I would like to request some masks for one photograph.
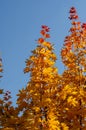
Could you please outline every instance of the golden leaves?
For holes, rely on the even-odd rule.
[[[55,62],[57,58],[56,57],[55,53],[53,51],[53,46],[50,42],[46,41],[46,38],[49,38],[50,36],[48,32],[49,32],[49,28],[43,24],[42,29],[40,32],[42,36],[42,37],[38,39],[38,45],[35,50],[32,51],[32,54],[29,59],[26,60],[26,66],[24,70],[25,73],[30,72],[30,80],[27,86],[27,88],[20,91],[18,101],[17,99],[17,103],[22,111],[24,107],[26,110],[27,106],[29,110],[30,109],[33,114],[34,127],[31,123],[29,127],[35,129],[39,129],[40,127],[40,126],[45,129],[48,129],[47,118],[48,118],[47,115],[48,110],[51,109],[49,104],[53,104],[54,97],[53,94],[56,94],[57,87],[56,84],[57,84],[58,72],[57,73],[58,69],[55,66]],[[57,126],[56,125],[55,127],[56,123],[54,123],[59,121],[53,121],[53,128],[52,128],[49,126],[50,129],[52,129],[56,128],[59,130]]]
[[[43,44],[44,46],[51,50],[53,49],[53,48],[50,42],[48,42],[44,41]]]
[[[61,123],[61,126],[63,130],[69,130],[69,127],[65,124],[67,123]]]
[[[77,99],[72,96],[69,96],[67,100],[67,101],[70,105],[77,106],[78,102]]]
[[[65,85],[62,91],[61,98],[66,101],[67,99],[67,102],[71,107],[72,105],[75,106],[78,104],[77,95],[78,94],[79,94],[76,88],[70,85],[66,85],[66,87]]]
[[[41,129],[46,130],[75,130],[79,128],[85,126],[86,128],[86,123],[83,123],[83,119],[85,122],[86,116],[86,83],[85,79],[86,65],[86,23],[82,24],[80,23],[82,22],[77,22],[75,21],[78,17],[76,10],[73,6],[70,10],[70,16],[69,18],[74,21],[72,21],[72,26],[69,31],[70,35],[65,37],[63,48],[62,47],[61,54],[62,60],[66,67],[67,67],[61,75],[60,77],[58,74],[58,70],[55,66],[56,61],[57,57],[53,51],[53,46],[50,42],[46,41],[47,38],[51,38],[49,33],[50,29],[47,25],[42,25],[42,28],[40,32],[41,36],[37,41],[38,44],[35,50],[32,51],[32,55],[26,60],[26,66],[24,70],[24,73],[30,72],[30,78],[26,88],[19,91],[17,102],[18,108],[16,109],[10,107],[11,105],[8,94],[7,94],[3,97],[4,101],[0,99],[0,110],[1,114],[0,121],[2,120],[2,124],[3,124],[3,120],[5,121],[6,129],[10,129],[8,127],[8,125],[11,129],[10,125],[14,127],[14,122],[18,129],[24,130],[25,129],[32,130],[30,129],[37,130]],[[0,70],[2,73],[2,64],[0,61]],[[0,90],[0,94],[3,94],[2,90]],[[22,112],[21,114],[18,112]]]
[[[40,107],[35,106],[34,108],[33,106],[33,110],[35,110],[35,112],[40,112]]]
[[[44,68],[43,73],[43,74],[47,75],[45,74],[50,74],[52,72],[52,68]]]
[[[28,73],[30,70],[29,66],[28,68],[27,66],[24,70],[24,73]]]
[[[60,123],[58,119],[55,115],[53,111],[50,111],[48,115],[49,121],[48,119],[48,124],[49,130],[60,130]]]

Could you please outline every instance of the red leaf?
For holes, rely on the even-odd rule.
[[[46,28],[45,31],[48,32],[50,31],[50,28]]]
[[[45,36],[46,38],[50,38],[50,34],[46,34]]]
[[[43,30],[41,30],[40,33],[44,36],[45,35],[45,31]]]
[[[76,11],[75,7],[71,7],[69,14],[70,13],[76,13]]]
[[[50,30],[50,28],[48,26],[44,25],[42,25],[42,29],[46,30],[45,31],[45,32],[49,32]]]
[[[43,38],[39,38],[38,41],[38,43],[43,43],[44,41],[44,39]]]
[[[86,23],[83,23],[82,26],[83,29],[86,29]]]
[[[45,29],[48,27],[46,25],[42,25],[42,28]]]

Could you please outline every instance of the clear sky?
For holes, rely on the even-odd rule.
[[[57,55],[58,59],[56,65],[59,69],[59,73],[62,73],[64,67],[61,62],[60,55],[60,50],[62,46],[64,39],[64,37],[69,34],[68,33],[70,26],[70,21],[68,20],[69,12],[70,7],[74,6],[77,10],[78,14],[80,18],[80,21],[85,22],[86,22],[86,0],[0,0],[0,56],[2,57],[3,61],[3,67],[4,71],[3,73],[3,77],[0,81],[0,88],[4,88],[6,90],[10,90],[13,98],[12,99],[14,104],[15,104],[16,98],[16,93],[17,95],[19,89],[21,89],[26,86],[26,85],[29,80],[29,75],[23,73],[23,70],[25,66],[25,61],[31,54],[31,50],[32,50],[36,47],[36,43],[35,40],[36,40],[40,37],[40,33],[41,25],[46,25],[50,27],[51,29],[51,37],[50,41],[55,44],[55,52]]]

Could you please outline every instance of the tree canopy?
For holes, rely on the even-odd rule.
[[[0,130],[55,130],[86,130],[86,75],[86,23],[81,23],[80,21],[76,10],[75,7],[71,7],[69,13],[69,19],[71,22],[71,26],[69,30],[69,35],[64,38],[64,43],[62,48],[60,52],[61,52],[61,58],[65,68],[62,74],[58,74],[58,68],[56,67],[56,63],[57,57],[54,51],[54,44],[53,44],[47,40],[51,37],[50,34],[50,29],[48,26],[44,25],[41,26],[40,37],[36,42],[37,45],[35,49],[31,51],[32,55],[28,58],[26,59],[25,63],[26,65],[24,69],[24,73],[29,73],[30,75],[26,87],[21,89],[17,95],[18,97],[16,102],[17,106],[15,108],[12,104],[11,97],[11,92],[9,91],[4,92],[4,90],[0,88]],[[2,60],[0,57],[0,79],[2,76],[3,68],[2,64]]]

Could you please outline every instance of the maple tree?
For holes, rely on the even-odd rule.
[[[2,124],[2,119],[3,115],[2,111],[3,107],[3,100],[0,98],[0,128]],[[2,73],[3,72],[2,65],[2,59],[0,57],[0,78],[2,78],[1,72]],[[0,96],[3,94],[3,89],[0,88]]]
[[[52,122],[52,124],[53,126],[52,117],[51,115],[49,116],[51,110],[53,114],[53,118],[55,116],[53,108],[54,106],[54,102],[57,89],[58,80],[59,76],[58,77],[57,69],[55,66],[56,58],[57,60],[55,53],[52,51],[54,50],[53,46],[49,41],[48,43],[47,38],[50,38],[50,33],[49,35],[50,28],[47,26],[43,25],[42,28],[42,30],[40,32],[42,36],[42,37],[38,39],[36,49],[32,51],[32,56],[30,56],[30,58],[26,60],[26,66],[24,70],[24,73],[26,73],[30,72],[30,80],[27,85],[25,89],[20,90],[19,94],[18,95],[19,97],[17,101],[19,107],[22,112],[23,110],[23,114],[22,117],[28,117],[26,118],[25,119],[25,124],[26,126],[22,125],[29,130],[29,129],[40,130],[38,129],[42,130],[44,129],[48,130],[51,124],[47,123],[48,122]],[[57,119],[53,119],[54,122]],[[55,125],[58,126],[58,124]]]
[[[20,118],[18,116],[18,112],[17,107],[16,109],[13,105],[12,107],[11,95],[11,92],[10,91],[6,91],[6,92],[2,89],[0,87],[0,130],[17,130],[18,127],[20,122]],[[4,72],[3,71],[2,64],[2,60],[0,57],[0,73]],[[0,75],[0,78],[2,78],[2,75]]]
[[[75,8],[73,6],[70,10],[70,16],[69,18],[71,21],[72,26],[69,31],[70,31],[70,35],[65,37],[64,43],[64,47],[62,48],[61,53],[62,60],[66,68],[63,73],[62,75],[63,79],[62,91],[60,96],[62,100],[64,105],[63,109],[66,110],[62,113],[64,113],[64,116],[62,118],[64,117],[65,123],[66,121],[68,125],[70,130],[85,130],[86,128],[86,96],[85,98],[86,92],[86,56],[86,26],[85,22],[84,24],[77,20],[79,19]]]
[[[0,89],[0,95],[3,95],[0,99],[0,129],[3,130],[58,130],[86,130],[86,75],[86,23],[80,23],[78,15],[76,9],[73,7],[71,7],[69,12],[70,14],[69,18],[71,22],[71,27],[69,31],[69,35],[65,37],[64,43],[62,48],[61,51],[61,58],[65,68],[62,74],[58,74],[58,68],[55,66],[57,58],[55,53],[54,52],[54,45],[50,42],[48,40],[50,37],[50,29],[47,25],[42,25],[40,32],[41,36],[37,41],[36,45],[37,44],[36,48],[32,51],[32,55],[25,61],[26,65],[25,70],[24,68],[24,73],[29,73],[29,80],[25,88],[22,88],[17,95],[18,96],[17,101],[17,107],[13,107],[11,100],[11,93],[8,91],[4,92],[4,90]],[[0,73],[4,72],[3,71],[2,66],[2,59],[0,59]],[[1,79],[2,75],[0,75]]]

